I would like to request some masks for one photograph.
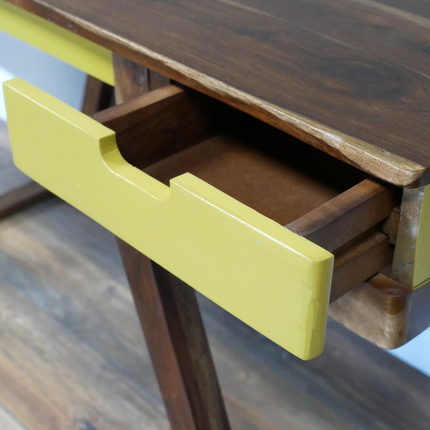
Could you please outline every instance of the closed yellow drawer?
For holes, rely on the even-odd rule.
[[[292,230],[300,231],[300,220],[315,210],[330,213],[324,228],[329,229],[337,212],[325,206],[336,198],[347,203],[342,193],[362,180],[363,174],[299,142],[283,142],[286,136],[246,116],[215,103],[196,93],[169,86],[89,118],[22,80],[14,79],[5,84],[5,94],[12,147],[16,165],[33,179],[83,212],[203,294],[263,334],[302,359],[310,359],[322,353],[333,270],[333,254],[317,244],[320,239],[314,234],[314,243],[284,227],[288,223]],[[343,248],[380,219],[369,221],[364,217],[359,230],[349,229],[348,224],[330,242],[330,251]],[[387,214],[380,217],[388,216],[395,201],[383,190]],[[385,255],[379,264],[385,264],[388,241],[382,240],[386,246],[375,252]],[[324,216],[317,222],[324,224]]]
[[[111,51],[57,25],[5,1],[0,0],[0,30],[4,31],[56,57],[98,79],[113,86],[114,84],[114,77]]]

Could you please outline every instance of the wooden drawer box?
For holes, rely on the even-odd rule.
[[[99,113],[91,119],[67,106],[20,79],[9,81],[5,89],[11,137],[15,162],[25,173],[99,222],[107,228],[226,309],[299,357],[309,360],[322,352],[329,297],[333,301],[380,271],[393,259],[388,236],[379,230],[378,225],[391,214],[400,199],[395,189],[366,178],[365,174],[257,120],[196,92],[171,85]]]

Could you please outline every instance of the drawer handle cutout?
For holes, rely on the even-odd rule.
[[[126,162],[120,154],[113,131],[17,77],[4,85],[10,135],[15,163],[27,175],[83,212],[222,307],[295,355],[303,359],[312,359],[322,353],[333,265],[333,254],[303,238],[188,173],[172,179],[168,187]]]

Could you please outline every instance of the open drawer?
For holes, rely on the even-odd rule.
[[[389,216],[397,202],[394,189],[366,179],[363,173],[260,122],[202,95],[172,85],[107,110],[89,118],[20,79],[15,79],[5,84],[5,94],[13,153],[16,165],[36,181],[78,208],[137,249],[236,316],[302,359],[310,359],[320,354],[323,347],[329,298],[335,299],[375,274],[391,261],[392,255],[387,236],[378,230],[377,224]]]

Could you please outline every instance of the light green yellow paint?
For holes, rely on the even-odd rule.
[[[413,288],[416,289],[428,282],[430,278],[430,186],[426,186],[424,191],[424,195],[421,206],[419,225],[417,235],[415,255],[415,261],[413,279]]]
[[[35,15],[7,2],[0,0],[0,29],[58,58],[75,67],[76,67],[106,83],[114,86],[114,78],[112,58],[112,52],[96,44]]]
[[[333,263],[333,255],[260,214],[188,173],[173,179],[168,187],[125,162],[118,150],[114,132],[22,80],[14,79],[4,85],[9,127],[15,163],[23,172],[76,207],[237,317],[302,359],[309,359],[321,354],[323,346]]]

